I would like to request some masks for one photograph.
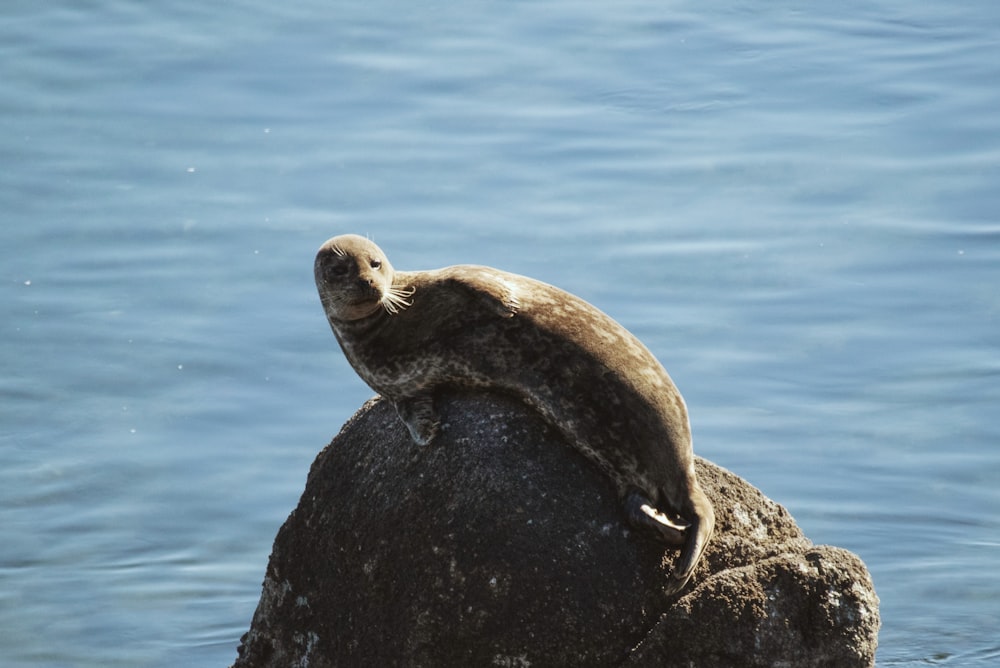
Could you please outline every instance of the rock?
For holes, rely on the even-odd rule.
[[[878,601],[864,563],[847,551],[808,542],[787,511],[737,476],[699,458],[699,479],[717,509],[716,533],[690,585],[678,595],[668,598],[661,590],[677,551],[627,529],[612,485],[535,414],[515,400],[492,395],[452,396],[439,401],[445,427],[431,447],[414,446],[388,402],[368,401],[315,460],[300,501],[276,537],[257,610],[233,668],[389,665],[426,666],[873,666],[879,626]]]

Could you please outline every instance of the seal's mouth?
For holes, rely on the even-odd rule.
[[[323,307],[328,316],[337,320],[355,320],[366,317],[379,311],[384,297],[381,291],[376,287],[362,281],[332,281],[321,278],[318,282],[320,300]]]
[[[347,311],[358,312],[362,311],[373,312],[380,307],[388,314],[394,315],[404,310],[413,304],[412,297],[415,291],[413,287],[390,287],[383,291],[374,286],[358,284],[357,289],[358,295],[337,299],[338,291],[334,290],[329,290],[321,294],[321,300],[325,307],[341,312]]]
[[[371,284],[367,281],[362,280],[358,280],[356,289],[359,294],[354,303],[359,304],[363,304],[381,302],[384,298],[383,292],[376,286]]]

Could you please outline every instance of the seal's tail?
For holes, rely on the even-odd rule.
[[[690,522],[681,553],[675,564],[673,572],[664,589],[667,594],[672,594],[681,590],[690,579],[714,531],[715,517],[714,508],[698,483],[693,471],[690,473],[689,496],[685,507],[682,512],[684,518]]]

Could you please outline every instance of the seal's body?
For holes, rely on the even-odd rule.
[[[434,391],[441,386],[477,387],[502,391],[520,397],[562,433],[569,443],[594,462],[614,481],[632,526],[654,530],[667,543],[684,546],[667,592],[675,592],[687,583],[714,529],[714,510],[695,477],[689,424],[684,401],[665,370],[641,342],[596,307],[555,287],[528,278],[481,266],[456,266],[433,271],[395,272],[377,245],[353,234],[326,241],[316,257],[315,278],[330,325],[351,365],[371,388],[393,403],[416,443],[429,444],[440,426],[434,406]]]

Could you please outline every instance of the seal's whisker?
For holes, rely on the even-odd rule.
[[[415,293],[415,288],[411,287],[401,288],[393,287],[389,287],[385,292],[381,300],[382,305],[388,313],[395,314],[412,305],[413,301],[409,298]]]

